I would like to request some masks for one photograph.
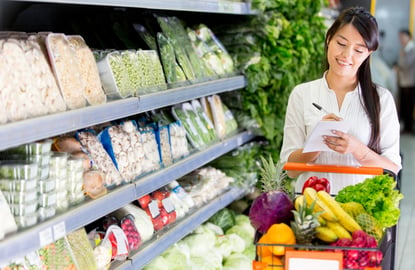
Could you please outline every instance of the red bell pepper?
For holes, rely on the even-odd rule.
[[[302,193],[304,192],[305,188],[310,187],[316,190],[317,191],[323,190],[327,192],[328,193],[330,193],[330,183],[327,178],[319,178],[316,176],[310,176],[305,182],[302,189]]]

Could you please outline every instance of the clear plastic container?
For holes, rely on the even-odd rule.
[[[69,109],[75,109],[85,107],[87,103],[84,94],[85,85],[80,72],[74,50],[69,44],[65,35],[57,33],[51,33],[47,35],[45,42],[53,72],[54,73],[63,98]]]
[[[38,174],[38,164],[27,161],[22,161],[10,160],[8,161],[1,161],[0,164],[0,177],[4,179],[19,180],[28,180],[36,178]]]
[[[29,161],[30,161],[37,164],[39,167],[43,167],[49,165],[50,161],[51,153],[47,153],[31,155],[28,157]]]
[[[82,181],[80,182],[71,182],[67,183],[67,186],[68,194],[82,193],[83,187],[83,183]]]
[[[80,158],[70,157],[67,161],[67,170],[70,171],[83,171],[83,163],[85,159],[84,158]]]
[[[120,52],[114,51],[109,53],[103,58],[97,62],[97,64],[103,88],[108,98],[115,99],[119,99],[128,97],[132,95],[134,91],[133,91],[127,69],[123,63]]]
[[[54,204],[53,206],[45,207],[40,207],[38,211],[39,222],[40,221],[42,221],[52,217],[56,214],[56,207]]]
[[[38,204],[36,199],[32,201],[22,204],[9,204],[10,208],[11,211],[14,216],[29,216],[35,214],[37,209],[38,209]]]
[[[92,52],[85,42],[81,35],[70,35],[66,37],[68,38],[69,44],[74,50],[75,56],[77,59],[78,67],[80,71],[81,76],[85,85],[84,91],[84,95],[89,104],[94,105],[101,104],[106,102],[106,96],[103,91],[100,78],[99,73],[95,59]]]
[[[157,51],[153,50],[137,50],[137,57],[139,70],[138,71],[142,79],[139,86],[138,93],[143,94],[150,93],[167,89],[167,86],[163,70]]]
[[[50,138],[46,140],[32,143],[26,144],[7,150],[7,152],[20,154],[31,155],[39,155],[49,153],[51,150],[52,142],[53,142]]]
[[[66,178],[61,178],[57,177],[53,179],[55,179],[55,189],[58,191],[67,191],[68,189],[68,182]]]
[[[67,180],[68,184],[82,184],[83,180],[83,170],[79,170],[75,171],[68,171],[67,174]]]
[[[57,201],[57,193],[55,192],[51,192],[47,193],[39,194],[39,195],[38,201],[39,207],[49,207],[53,206],[56,207]]]
[[[50,169],[49,165],[47,165],[45,166],[39,167],[38,170],[38,179],[40,180],[44,180],[49,178]]]
[[[67,153],[61,152],[53,152],[53,153],[50,159],[50,165],[51,169],[54,168],[66,169],[67,163],[69,156]]]
[[[84,193],[82,190],[80,191],[69,193],[68,198],[69,201],[71,205],[77,204],[83,201],[84,201],[85,197]]]
[[[30,227],[36,224],[38,220],[38,215],[36,212],[36,214],[25,216],[17,216],[15,217],[15,221],[18,227],[21,228],[25,228]]]
[[[47,193],[48,193],[55,190],[56,184],[56,180],[52,178],[47,178],[49,179],[39,180],[38,183],[38,190],[37,190],[40,194]]]
[[[7,180],[2,179],[4,180],[0,180],[0,189],[3,191],[22,192],[29,192],[35,190],[36,190],[37,184],[38,179],[24,180],[13,180],[5,179]]]
[[[37,191],[35,190],[31,190],[33,191],[21,192],[16,192],[10,191],[12,192],[3,191],[3,195],[4,195],[6,199],[9,204],[25,204],[29,202],[33,201],[37,199]]]
[[[57,192],[57,200],[56,209],[60,211],[65,210],[69,207],[68,194],[69,193],[65,190],[63,191],[61,191]]]

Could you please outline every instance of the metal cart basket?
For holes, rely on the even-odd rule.
[[[261,236],[258,231],[256,234],[255,241],[257,249],[257,257],[255,262],[261,262],[261,257],[260,252],[258,249],[265,245],[282,246],[288,251],[292,250],[303,251],[298,253],[300,257],[302,254],[308,258],[312,253],[316,254],[316,258],[321,257],[329,258],[334,252],[330,253],[326,251],[336,251],[354,250],[371,252],[378,251],[382,252],[383,256],[379,266],[374,268],[367,267],[353,268],[353,270],[365,270],[370,269],[395,270],[395,260],[397,251],[396,246],[398,230],[398,226],[397,224],[386,229],[382,238],[379,242],[378,247],[374,249],[368,248],[338,247],[338,246],[334,247],[329,245],[324,246],[320,245],[293,245],[257,243]],[[376,175],[386,174],[392,177],[396,180],[396,175],[388,170],[376,167],[353,167],[347,166],[327,165],[311,164],[287,162],[284,166],[284,170],[299,171],[324,172],[354,174],[363,174],[375,176]],[[270,264],[274,267],[263,268],[266,269],[291,269],[288,265],[284,265],[284,262],[277,262],[276,264],[272,263]],[[351,268],[340,268],[346,270]],[[397,184],[397,189],[400,189]],[[255,269],[262,269],[259,267]]]

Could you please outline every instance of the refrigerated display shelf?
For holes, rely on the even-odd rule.
[[[28,2],[46,3],[69,4],[100,6],[113,6],[118,7],[141,8],[149,9],[168,10],[185,11],[198,12],[217,13],[243,15],[248,15],[257,14],[251,9],[251,5],[250,1],[243,2],[239,2],[220,0],[205,0],[201,1],[197,0],[164,0],[160,1],[148,0],[142,0],[138,1],[134,0],[8,0],[17,2],[21,1]]]
[[[0,151],[13,147],[73,131],[109,121],[123,118],[132,115],[164,107],[204,96],[240,89],[246,86],[245,76],[239,75],[232,77],[194,84],[141,96],[138,98],[129,98],[118,100],[110,101],[104,104],[48,115],[0,125]]]
[[[125,185],[116,188],[104,196],[94,200],[88,200],[81,204],[70,208],[66,212],[58,214],[54,217],[33,227],[18,232],[5,238],[4,240],[0,241],[0,263],[5,262],[13,258],[24,255],[62,237],[68,233],[89,224],[105,215],[118,209],[145,194],[149,193],[162,186],[208,163],[216,157],[223,155],[239,146],[248,142],[254,139],[255,135],[248,131],[245,131],[240,133],[211,146],[203,151],[197,152],[170,166]],[[192,218],[186,222],[193,223]],[[222,204],[222,208],[227,205]],[[196,220],[194,222],[198,223],[200,221]]]
[[[180,240],[199,226],[210,218],[214,214],[234,201],[246,195],[248,191],[247,189],[234,187],[228,191],[192,213],[176,223],[170,228],[165,228],[168,230],[162,232],[160,235],[156,235],[157,239],[147,244],[130,257],[130,261],[126,262],[127,265],[115,266],[111,267],[111,269],[129,269],[133,270],[141,269],[152,260],[155,258],[172,245]],[[130,266],[131,264],[131,268],[127,268]]]

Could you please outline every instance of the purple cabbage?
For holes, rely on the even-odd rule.
[[[290,220],[292,220],[293,216],[292,210],[294,209],[293,203],[287,193],[277,190],[273,190],[275,191],[265,192],[258,196],[253,202],[249,211],[249,215],[250,221],[253,227],[258,231],[263,234],[267,231],[272,224],[283,223],[289,224]]]

